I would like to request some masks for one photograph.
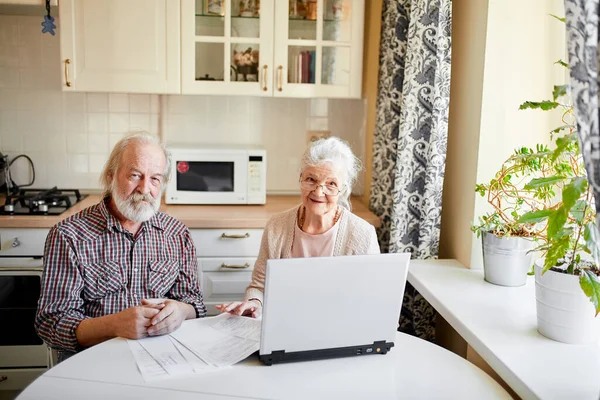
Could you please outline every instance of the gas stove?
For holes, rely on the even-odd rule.
[[[84,199],[87,195],[81,195],[78,189],[58,189],[55,187],[50,189],[21,189],[16,193],[10,194],[6,196],[4,205],[0,209],[0,215],[60,215],[72,206]]]

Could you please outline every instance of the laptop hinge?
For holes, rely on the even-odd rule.
[[[267,365],[271,365],[276,363],[313,360],[344,357],[356,356],[374,354],[386,354],[394,346],[394,342],[388,342],[384,341],[376,341],[372,344],[325,349],[314,350],[293,352],[287,352],[284,350],[273,351],[272,353],[259,356],[260,360]]]

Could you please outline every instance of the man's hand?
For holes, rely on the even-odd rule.
[[[89,347],[118,336],[130,339],[139,339],[148,336],[147,329],[151,324],[152,318],[156,316],[164,306],[164,304],[156,304],[145,306],[142,305],[128,308],[118,313],[111,314],[100,317],[92,318],[87,318],[81,321],[77,327],[75,333],[78,343],[84,347]]]
[[[142,299],[142,305],[149,307],[161,305],[165,305],[157,314],[153,316],[146,331],[149,336],[157,336],[167,334],[173,332],[181,325],[184,320],[197,317],[194,307],[189,304],[170,299]]]
[[[253,318],[259,318],[262,314],[262,307],[261,302],[255,299],[252,299],[247,301],[241,302],[232,302],[214,306],[220,311],[242,316],[250,316]]]
[[[165,306],[164,304],[154,304],[131,307],[126,309],[118,313],[114,314],[114,323],[116,336],[131,339],[140,339],[148,336],[147,329],[151,324],[152,318],[159,314],[160,312]]]

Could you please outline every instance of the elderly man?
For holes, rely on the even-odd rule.
[[[154,137],[143,133],[135,133],[124,138],[116,144],[101,176],[104,192],[103,201],[62,221],[52,228],[46,240],[42,285],[35,325],[38,335],[48,344],[59,351],[59,361],[80,350],[117,336],[133,339],[166,334],[178,328],[184,320],[204,316],[206,312],[197,280],[197,265],[195,249],[188,230],[182,223],[159,211],[161,193],[169,176],[170,164],[169,152]]]

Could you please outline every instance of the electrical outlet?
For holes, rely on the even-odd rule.
[[[310,142],[315,141],[322,138],[326,138],[330,136],[331,132],[327,130],[318,130],[320,131],[312,130],[308,130],[306,134],[307,144],[310,144]]]

